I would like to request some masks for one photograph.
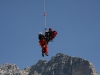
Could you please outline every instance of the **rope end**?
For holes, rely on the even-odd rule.
[[[46,16],[46,12],[44,12],[44,16]]]

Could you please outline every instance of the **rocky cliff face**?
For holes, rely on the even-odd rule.
[[[19,74],[20,72],[20,71],[16,65],[15,64],[11,65],[12,64],[4,63],[6,64],[2,64],[0,67],[0,75],[8,75]]]
[[[0,66],[0,75],[98,75],[92,63],[87,60],[80,58],[68,56],[64,54],[60,53],[56,54],[56,56],[53,56],[50,61],[43,60],[39,60],[36,64],[28,68],[22,69],[24,70],[19,70],[17,66],[16,65],[4,64]]]
[[[31,67],[29,75],[33,75],[31,74],[36,75],[98,75],[95,69],[94,68],[92,63],[87,60],[85,60],[81,58],[74,57],[68,56],[64,54],[60,53],[59,52],[56,56],[52,57],[50,61],[47,62],[46,60],[39,60],[36,65],[35,65]]]
[[[6,64],[2,64],[0,67],[0,75],[28,75],[29,72],[28,72],[24,70],[20,70],[15,64],[11,64],[5,63]]]

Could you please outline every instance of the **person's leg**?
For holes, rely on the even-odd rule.
[[[45,55],[48,56],[48,46],[46,44],[45,51]]]
[[[44,57],[44,50],[42,48],[42,57]]]

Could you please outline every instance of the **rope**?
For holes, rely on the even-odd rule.
[[[44,26],[46,32],[46,15],[45,4],[45,0],[44,1]]]
[[[44,12],[45,10],[45,0],[44,1]]]

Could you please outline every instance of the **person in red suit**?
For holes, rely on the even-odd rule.
[[[42,55],[44,58],[44,53],[47,57],[48,55],[48,47],[46,39],[41,40],[39,42],[40,47],[41,45],[42,51]]]
[[[56,36],[57,35],[57,31],[53,30],[51,29],[53,28],[49,28],[49,32],[48,30],[49,36],[49,41],[52,41]]]

